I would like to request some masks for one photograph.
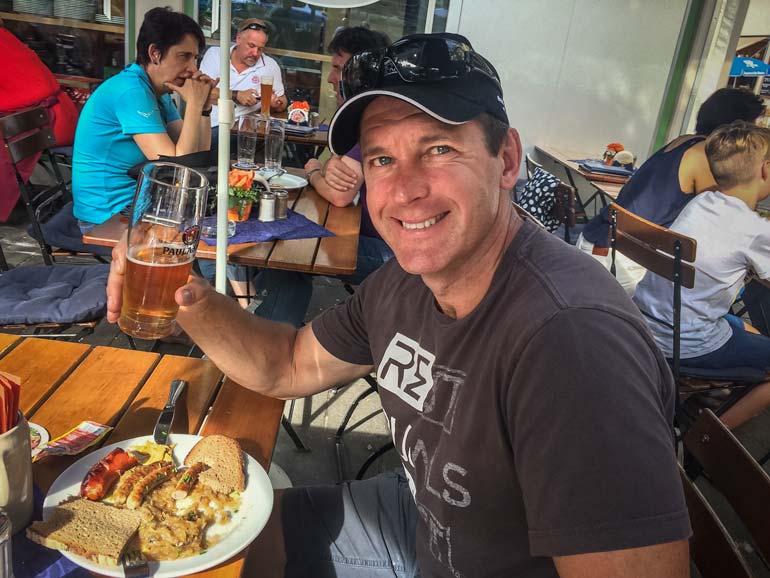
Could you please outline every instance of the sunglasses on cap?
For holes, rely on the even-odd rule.
[[[396,73],[403,82],[412,83],[431,82],[464,78],[473,72],[482,73],[500,86],[499,76],[491,63],[474,51],[470,44],[461,36],[419,34],[404,38],[385,48],[364,51],[354,54],[345,65],[340,82],[341,96],[346,100],[362,92],[379,87],[384,76]]]
[[[252,22],[248,24],[243,25],[239,28],[239,32],[243,32],[246,30],[250,30],[268,32],[268,27],[264,23],[258,22]]]

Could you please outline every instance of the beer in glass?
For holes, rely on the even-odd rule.
[[[207,197],[208,182],[205,176],[197,171],[173,162],[148,162],[144,167],[138,181],[129,223],[128,240],[122,305],[119,326],[125,333],[140,339],[158,339],[173,334],[178,308],[174,296],[177,289],[186,283],[196,254]]]
[[[266,117],[269,117],[273,91],[273,76],[269,75],[261,75],[260,78],[261,88],[260,86],[261,114]]]

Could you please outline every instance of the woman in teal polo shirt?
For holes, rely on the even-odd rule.
[[[199,26],[192,18],[165,8],[154,8],[147,13],[138,35],[136,62],[102,84],[87,101],[78,122],[74,144],[72,183],[75,215],[84,233],[124,209],[131,203],[136,183],[126,172],[133,166],[146,160],[157,159],[160,155],[177,156],[210,149],[209,92],[216,82],[199,71],[197,65],[199,55],[205,48],[204,36]],[[170,97],[170,92],[177,92],[185,102],[185,118],[181,119]]]

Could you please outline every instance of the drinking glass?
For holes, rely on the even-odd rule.
[[[260,90],[261,112],[265,117],[269,117],[273,90],[273,75],[260,75]]]
[[[258,130],[259,116],[255,115],[246,115],[241,117],[238,132],[237,161],[239,169],[253,169],[257,168],[255,161],[255,154],[258,136]]]
[[[128,247],[123,292],[123,303],[118,325],[126,333],[139,339],[158,339],[170,335],[174,330],[178,308],[174,296],[175,291],[186,283],[197,251],[201,225],[206,205],[208,186],[207,178],[196,170],[174,163],[157,161],[145,164],[137,184],[128,231]]]
[[[284,122],[280,119],[261,117],[259,121],[259,134],[264,136],[265,142],[265,158],[264,167],[265,171],[268,175],[280,172],[282,164],[282,155],[285,136],[284,131]]]

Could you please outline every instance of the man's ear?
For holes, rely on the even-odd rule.
[[[513,189],[517,181],[522,157],[522,148],[518,132],[514,128],[509,128],[501,148],[500,154],[504,164],[499,187],[503,190],[509,190]]]

